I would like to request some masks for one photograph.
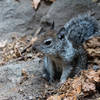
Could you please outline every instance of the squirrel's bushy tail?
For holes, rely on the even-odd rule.
[[[70,40],[71,40],[76,44],[81,44],[87,40],[92,36],[96,34],[97,34],[97,33],[99,29],[98,28],[98,24],[96,19],[89,14],[85,14],[81,15],[78,15],[78,17],[73,18],[68,22],[66,23],[64,27],[65,27],[66,32],[69,39]]]

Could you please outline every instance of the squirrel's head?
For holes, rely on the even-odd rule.
[[[33,49],[35,49],[45,54],[52,55],[58,54],[56,53],[61,49],[63,44],[65,40],[65,29],[63,28],[58,32],[57,32],[54,30],[50,30],[47,32],[43,33],[37,37],[36,41],[34,41],[33,45]]]

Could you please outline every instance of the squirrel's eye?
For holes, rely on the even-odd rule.
[[[64,33],[63,35],[59,35],[59,39],[61,39],[61,41],[64,37]]]
[[[50,45],[51,43],[51,41],[47,41],[46,43],[45,41],[45,45]]]
[[[52,39],[47,39],[49,40],[45,40],[44,43],[46,45],[50,45],[52,41],[50,40]]]

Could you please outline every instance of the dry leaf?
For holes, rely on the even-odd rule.
[[[88,54],[88,56],[89,60],[88,58],[89,62],[91,62],[93,64],[99,65],[100,67],[100,36],[96,37],[94,37],[87,41],[86,42],[84,45],[84,47],[86,50]]]
[[[46,100],[62,100],[60,96],[56,95],[50,97]]]
[[[69,96],[71,97],[66,97],[62,100],[77,100],[77,97],[75,96]]]
[[[96,73],[94,70],[90,70],[86,75],[86,76],[90,81],[95,82],[100,82],[100,71],[99,69]]]
[[[84,82],[83,87],[82,85],[83,92],[87,93],[87,95],[91,92],[95,92],[96,91],[95,88],[96,90],[95,84],[88,82],[89,83]]]
[[[62,100],[76,100],[81,96],[85,97],[86,96],[90,96],[91,94],[91,97],[93,93],[96,93],[96,88],[98,85],[99,83],[100,85],[100,70],[94,71],[96,70],[90,69],[86,71],[82,71],[82,72],[81,76],[77,77],[76,77],[73,79],[68,79],[65,84],[63,84],[60,88],[59,90],[58,88],[57,94],[61,93],[59,94],[61,95],[56,95],[49,97],[51,98],[47,100],[58,100],[54,98],[60,97]]]
[[[57,1],[55,0],[49,0],[52,2]]]
[[[25,69],[21,69],[23,70],[21,72],[23,77],[21,78],[20,83],[21,84],[26,80],[28,79],[28,75]]]
[[[33,3],[32,4],[35,9],[37,9],[41,0],[33,0]]]
[[[5,62],[4,61],[0,61],[0,66],[5,64]]]
[[[23,70],[20,72],[22,72],[22,76],[27,77],[28,75],[25,69],[21,69]]]
[[[3,41],[1,41],[0,44],[0,48],[4,48],[6,46],[7,42],[7,40]]]
[[[98,2],[98,0],[92,0],[92,2]]]

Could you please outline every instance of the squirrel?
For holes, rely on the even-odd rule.
[[[53,24],[51,29],[46,32],[43,33],[39,35],[36,41],[34,41],[33,48],[34,49],[36,49],[43,53],[45,55],[44,58],[44,65],[43,72],[44,70],[43,77],[45,78],[50,82],[54,81],[54,79],[59,79],[60,81],[60,83],[64,83],[68,77],[72,77],[77,74],[83,69],[87,69],[87,54],[83,47],[83,43],[90,38],[94,36],[99,32],[97,20],[95,18],[88,14],[81,14],[83,15],[79,15],[71,19],[57,32],[54,28],[54,24]]]

